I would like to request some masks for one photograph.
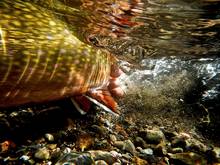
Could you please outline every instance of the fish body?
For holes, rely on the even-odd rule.
[[[41,102],[58,99],[84,93],[92,88],[106,85],[109,79],[112,61],[111,55],[106,51],[92,47],[82,42],[75,36],[73,31],[66,24],[63,20],[56,17],[52,11],[29,1],[15,0],[1,0],[0,3],[0,107],[16,106],[21,104]]]

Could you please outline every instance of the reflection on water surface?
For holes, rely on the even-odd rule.
[[[150,56],[188,56],[203,57],[213,55],[218,55],[218,51],[220,47],[219,34],[220,36],[220,1],[206,1],[196,0],[192,1],[182,0],[143,0],[142,14],[133,19],[136,21],[143,24],[132,29],[132,30],[125,39],[111,40],[108,48],[115,53],[128,59],[128,58],[137,62]]]
[[[65,13],[61,10],[56,11],[58,17],[62,17],[74,30],[81,39],[88,41],[96,46],[105,47],[110,50],[110,51],[127,60],[133,60],[133,62],[139,62],[143,59],[148,57],[165,56],[189,56],[202,57],[214,55],[218,55],[218,51],[220,46],[219,42],[220,16],[220,1],[216,0],[195,0],[191,1],[187,0],[136,0],[128,1],[124,0],[116,1],[105,0],[101,1],[81,0],[74,1],[68,0],[60,0],[65,6]]]

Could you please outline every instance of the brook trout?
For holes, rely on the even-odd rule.
[[[58,99],[84,93],[92,88],[107,84],[110,76],[110,69],[113,62],[111,55],[106,51],[92,47],[80,41],[75,35],[72,29],[61,19],[54,15],[54,12],[49,9],[55,7],[53,6],[44,7],[47,1],[43,1],[1,0],[0,3],[0,107],[16,106],[21,104],[41,102]]]

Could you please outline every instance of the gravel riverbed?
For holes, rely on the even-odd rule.
[[[201,165],[214,164],[216,165],[220,163],[220,149],[218,145],[205,138],[194,130],[186,132],[173,126],[166,127],[159,125],[156,121],[155,123],[143,122],[143,120],[134,119],[131,114],[122,111],[120,115],[116,116],[105,112],[96,107],[91,111],[85,115],[80,115],[67,99],[58,103],[57,102],[39,107],[21,107],[17,109],[2,110],[0,114],[0,138],[1,142],[0,159],[0,164],[36,164],[40,165],[61,164],[78,164],[76,165],[87,164],[105,165],[109,164],[118,165],[124,164],[151,165],[182,165]],[[147,120],[152,121],[153,117]]]

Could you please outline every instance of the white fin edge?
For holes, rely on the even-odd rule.
[[[88,112],[86,112],[80,108],[79,104],[73,99],[75,98],[71,98],[70,97],[71,101],[77,110],[79,112],[80,112],[81,115],[84,115]]]
[[[106,106],[94,99],[86,95],[82,95],[84,96],[89,100],[95,104],[100,107],[107,112],[112,114],[116,116],[120,116],[118,114],[114,112]]]

